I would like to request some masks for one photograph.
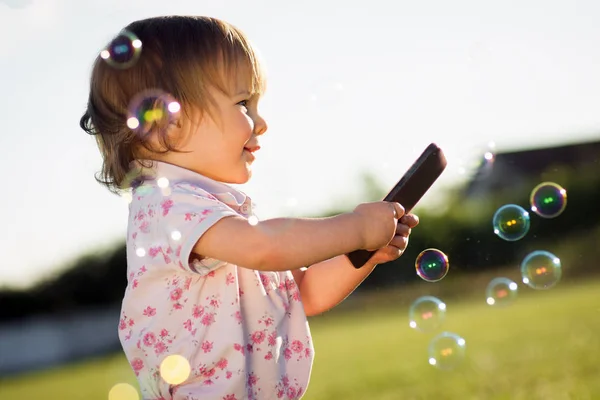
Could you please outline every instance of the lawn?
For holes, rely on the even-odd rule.
[[[442,371],[428,364],[427,347],[433,335],[420,333],[409,328],[406,304],[364,307],[356,311],[331,312],[313,319],[311,323],[316,350],[316,357],[311,381],[305,400],[341,399],[348,400],[449,399],[545,399],[600,399],[600,294],[600,282],[583,284],[563,285],[547,291],[522,290],[515,303],[507,308],[490,307],[480,298],[458,302],[448,301],[446,319],[442,329],[460,334],[466,341],[466,356],[462,364],[454,370]],[[123,356],[116,355],[49,371],[39,372],[0,382],[0,399],[38,400],[61,399],[107,400],[110,387],[119,382],[135,383],[135,379]]]

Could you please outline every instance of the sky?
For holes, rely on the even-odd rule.
[[[358,203],[362,171],[373,173],[384,187],[392,187],[429,142],[435,142],[443,148],[450,163],[440,182],[423,200],[427,204],[447,187],[461,183],[468,171],[487,150],[502,151],[592,140],[600,135],[600,23],[600,2],[593,0],[569,1],[544,0],[483,2],[474,0],[382,1],[329,0],[292,2],[273,0],[240,1],[228,0],[106,0],[94,2],[75,0],[0,0],[0,121],[0,171],[4,171],[0,208],[3,212],[0,228],[0,285],[28,286],[55,274],[83,253],[108,247],[123,240],[127,221],[127,203],[97,184],[93,177],[102,164],[94,139],[79,129],[78,122],[87,101],[91,63],[104,46],[127,24],[137,19],[170,14],[207,15],[223,19],[245,30],[265,61],[270,82],[260,110],[270,126],[262,141],[250,183],[239,187],[255,201],[258,218],[314,214],[337,205]]]

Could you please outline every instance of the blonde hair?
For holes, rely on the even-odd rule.
[[[178,151],[167,135],[164,121],[152,121],[136,129],[128,128],[127,119],[131,113],[129,109],[132,99],[148,91],[158,91],[166,93],[181,105],[182,112],[188,114],[193,106],[202,113],[209,113],[215,103],[207,90],[211,86],[232,96],[230,81],[245,73],[250,86],[248,90],[253,94],[263,94],[266,84],[264,74],[257,55],[244,33],[230,24],[214,18],[187,16],[165,16],[136,21],[127,26],[122,33],[141,40],[140,56],[133,65],[123,68],[112,67],[100,54],[95,60],[92,71],[89,97],[86,111],[80,120],[80,127],[90,135],[95,135],[103,160],[102,170],[96,176],[96,180],[114,193],[120,193],[128,183],[126,178],[140,148],[144,148],[151,152]],[[149,133],[157,133],[161,151],[152,148]]]

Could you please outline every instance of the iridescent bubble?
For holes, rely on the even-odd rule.
[[[411,306],[409,310],[409,326],[422,332],[430,332],[440,327],[445,318],[446,304],[436,297],[430,296],[422,296],[416,300]]]
[[[524,237],[528,232],[530,228],[530,219],[529,214],[526,210],[519,206],[514,204],[510,204],[500,207],[493,216],[493,223],[494,233],[502,239],[509,241],[515,241]]]
[[[432,339],[429,348],[429,363],[434,366],[441,369],[452,369],[459,365],[463,360],[465,356],[466,342],[463,338],[456,334],[448,332],[444,332]]]
[[[168,383],[172,385],[177,385],[182,383],[187,380],[191,372],[191,367],[187,359],[180,355],[170,355],[165,358],[162,362],[160,366],[160,374],[163,380]]]
[[[500,277],[498,278],[494,278],[488,285],[486,289],[486,301],[488,305],[503,306],[511,304],[517,296],[518,284],[507,278]]]
[[[180,103],[167,93],[156,89],[144,91],[135,96],[131,101],[128,108],[128,115],[126,123],[130,129],[139,134],[144,135],[152,131],[158,130],[164,132],[168,127],[176,122],[181,108]]]
[[[134,65],[137,61],[141,53],[142,43],[135,34],[126,30],[122,30],[109,44],[105,49],[100,52],[100,57],[112,67],[120,69],[126,69]]]
[[[556,183],[550,182],[545,182],[536,186],[532,191],[530,197],[531,210],[542,218],[552,218],[558,216],[565,210],[567,202],[567,193],[565,189]]]
[[[534,251],[525,257],[521,264],[521,273],[524,283],[534,289],[548,289],[556,285],[561,278],[562,274],[562,269],[560,259],[553,254],[547,251],[537,250],[539,251]]]
[[[415,262],[416,274],[424,280],[430,282],[435,282],[444,278],[449,270],[449,261],[447,256],[441,251],[437,249],[430,248],[423,251],[418,255]]]

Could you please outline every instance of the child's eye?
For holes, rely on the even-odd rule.
[[[237,104],[242,106],[246,108],[248,108],[248,100],[243,100],[237,103]]]

